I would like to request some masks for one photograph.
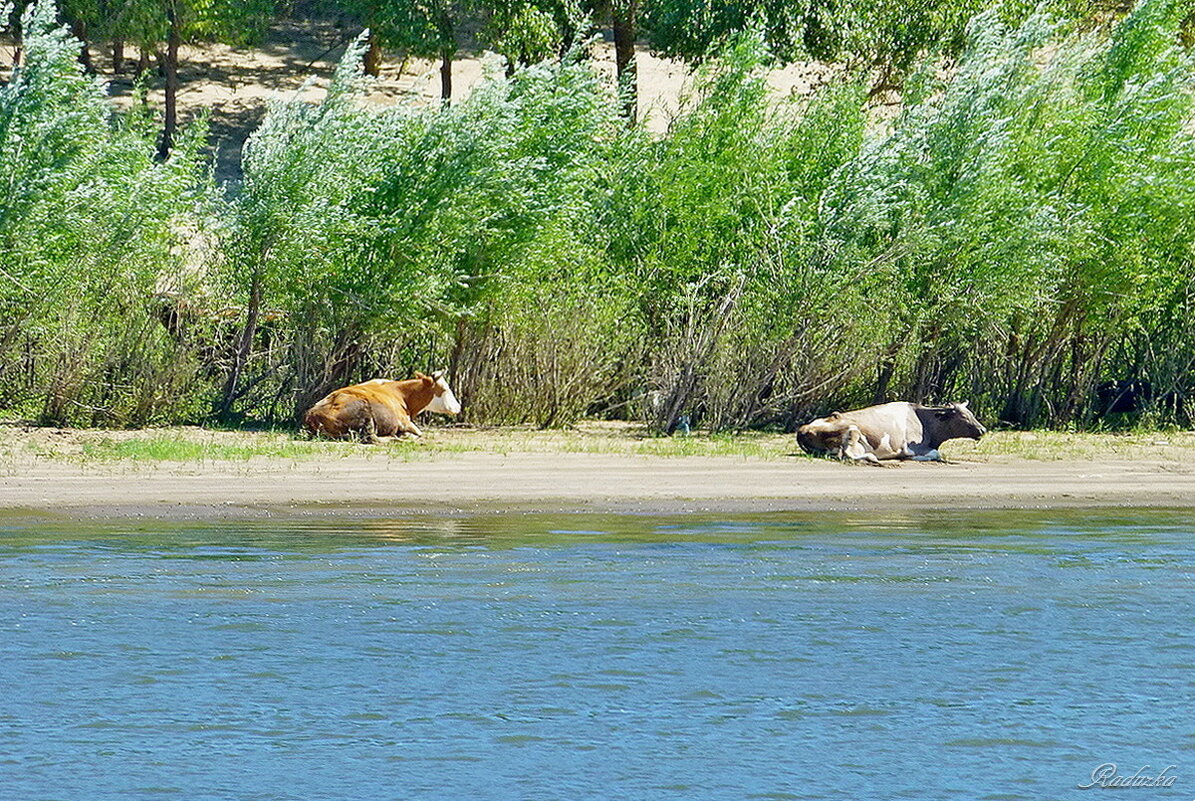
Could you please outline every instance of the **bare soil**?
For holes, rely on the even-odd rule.
[[[1045,462],[1017,455],[1030,441],[1017,434],[991,445],[960,442],[947,449],[950,464],[905,463],[881,468],[845,464],[799,455],[789,436],[769,435],[742,441],[742,455],[643,455],[625,429],[605,427],[569,433],[485,432],[431,429],[425,442],[386,447],[338,443],[317,454],[189,461],[89,460],[82,455],[82,444],[111,436],[146,437],[148,432],[80,432],[0,427],[6,449],[0,454],[0,513],[35,516],[189,518],[336,515],[390,516],[410,513],[539,512],[588,511],[647,513],[707,512],[738,513],[813,510],[913,511],[923,509],[1045,509],[1080,507],[1195,508],[1195,468],[1182,458],[1192,434],[1180,434],[1172,441],[1138,437],[1097,449],[1089,443],[1070,457]],[[216,442],[249,442],[273,435],[193,430],[187,435]]]

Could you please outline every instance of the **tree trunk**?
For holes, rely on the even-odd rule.
[[[577,28],[569,14],[565,14],[560,28],[561,40],[557,55],[559,59],[563,60],[572,48],[578,36],[578,32]]]
[[[139,58],[135,70],[135,76],[140,79],[146,71],[150,68],[151,62],[148,47],[142,46],[139,51]]]
[[[455,31],[453,21],[446,7],[440,13],[437,23],[437,27],[440,41],[441,69],[441,97],[443,105],[447,106],[451,103],[452,89],[452,63],[456,49]]]
[[[259,317],[262,290],[261,271],[260,266],[254,273],[251,280],[250,296],[245,325],[234,358],[233,364],[223,390],[223,397],[218,413],[219,419],[227,419],[237,395],[237,387],[241,375],[250,355]]]
[[[616,61],[616,69],[619,91],[622,98],[624,114],[631,123],[635,120],[637,111],[637,68],[635,58],[634,46],[636,35],[636,24],[637,0],[613,0],[611,9]]]
[[[172,6],[168,13],[170,25],[166,52],[162,65],[166,80],[165,91],[165,120],[163,134],[158,156],[164,160],[172,149],[177,128],[177,97],[179,86],[178,63],[178,54],[181,38],[179,20]]]
[[[452,90],[452,72],[453,50],[449,48],[444,48],[441,52],[441,97],[443,105],[449,105],[451,102]]]
[[[124,70],[124,39],[117,38],[112,41],[112,55],[113,73],[117,75],[123,74]]]
[[[895,369],[895,359],[890,349],[877,366],[877,380],[872,402],[874,404],[881,404],[887,402],[890,383]]]
[[[375,77],[378,77],[380,73],[380,68],[383,58],[382,48],[376,35],[371,31],[368,40],[368,48],[365,54],[363,64],[363,70],[365,74]]]
[[[22,59],[23,43],[22,29],[20,24],[19,15],[18,18],[11,27],[11,35],[15,43],[13,54],[12,69],[20,67]]]
[[[81,47],[79,55],[79,61],[87,73],[94,74],[95,70],[91,56],[89,46],[86,37],[87,33],[85,24],[80,21],[73,21],[70,26],[71,33],[80,43]]]

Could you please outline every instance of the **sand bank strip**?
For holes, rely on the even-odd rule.
[[[538,512],[731,513],[826,510],[1033,509],[1092,507],[1186,508],[1195,506],[1195,468],[1160,462],[1038,462],[930,464],[906,463],[884,469],[804,459],[758,460],[728,457],[650,457],[603,454],[512,454],[466,453],[434,455],[425,460],[352,457],[326,462],[257,458],[242,462],[88,465],[54,462],[37,463],[0,475],[0,510],[7,514],[93,518],[136,517],[179,519],[330,516],[335,515],[390,516],[408,513]]]

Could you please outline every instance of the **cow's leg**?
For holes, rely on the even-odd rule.
[[[405,435],[421,438],[424,434],[417,425],[404,413],[399,413],[392,416],[392,433],[397,437],[401,437]]]
[[[378,444],[380,441],[377,432],[377,427],[376,422],[372,414],[369,414],[361,433],[362,441],[367,444]]]
[[[857,426],[851,425],[843,435],[841,444],[838,453],[838,457],[843,460],[856,461],[879,465],[880,461]]]
[[[319,433],[329,436],[348,438],[371,444],[376,441],[377,429],[369,403],[363,400],[355,399],[344,405],[339,411],[336,421],[336,431],[329,431],[326,426],[321,425]]]

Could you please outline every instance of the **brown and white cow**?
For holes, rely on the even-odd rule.
[[[957,438],[980,439],[987,431],[967,407],[967,403],[953,403],[939,407],[929,407],[907,402],[893,402],[848,412],[836,412],[802,426],[797,433],[798,443],[807,452],[834,455],[841,459],[874,463],[890,459],[910,459],[922,461],[942,460],[938,449],[943,442]]]
[[[375,443],[379,437],[399,436],[406,433],[421,438],[422,432],[413,420],[422,410],[454,415],[460,412],[461,407],[443,376],[443,370],[428,376],[416,371],[415,378],[401,381],[377,379],[333,391],[305,412],[304,426],[311,434],[333,437],[356,436]]]

